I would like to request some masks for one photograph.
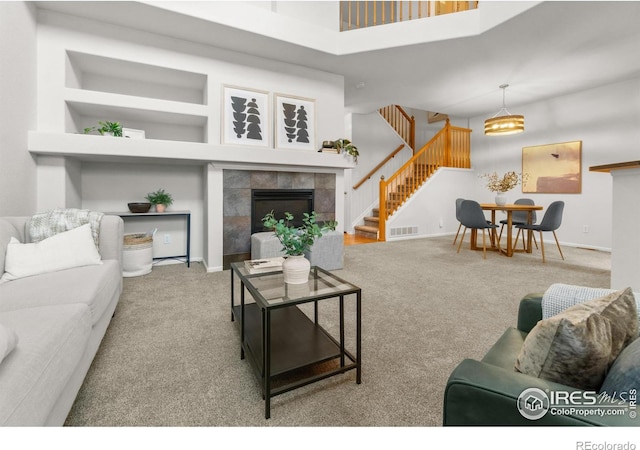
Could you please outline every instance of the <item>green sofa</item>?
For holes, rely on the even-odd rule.
[[[548,393],[552,391],[574,392],[578,389],[520,373],[514,370],[514,365],[527,334],[542,318],[542,294],[529,294],[520,301],[517,328],[508,328],[481,361],[465,359],[455,368],[448,380],[444,395],[443,426],[471,426],[475,425],[498,426],[640,426],[640,418],[632,418],[629,413],[619,416],[588,416],[573,414],[555,415],[548,412],[541,418],[534,420],[525,417],[517,410],[518,398],[523,391],[529,388],[537,388]]]

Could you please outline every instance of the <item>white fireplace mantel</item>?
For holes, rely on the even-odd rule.
[[[223,171],[227,169],[296,172],[335,173],[335,196],[336,219],[342,228],[347,222],[345,216],[345,194],[351,179],[351,169],[355,166],[354,162],[343,155],[308,151],[249,147],[150,139],[133,139],[66,133],[31,131],[28,137],[28,147],[30,152],[38,157],[38,209],[46,209],[59,206],[78,207],[82,204],[82,194],[77,189],[82,168],[81,161],[129,163],[174,164],[200,165],[203,169],[203,199],[204,211],[203,261],[208,271],[220,271],[223,267],[223,192],[224,188]]]
[[[354,167],[353,161],[340,154],[322,153],[311,151],[252,147],[150,139],[129,139],[104,136],[65,133],[30,131],[28,137],[29,152],[40,155],[72,157],[81,160],[105,160],[117,162],[126,162],[145,161],[155,163],[207,164],[212,163],[222,166],[252,167],[259,166],[265,167],[278,166],[281,170],[304,167],[320,169],[350,169]]]

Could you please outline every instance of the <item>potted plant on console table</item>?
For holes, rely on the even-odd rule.
[[[165,192],[163,188],[158,190],[147,194],[146,198],[151,204],[155,205],[156,211],[160,213],[165,211],[166,207],[173,203],[173,199],[171,194]]]
[[[302,221],[304,225],[297,227],[290,225],[294,218],[292,214],[285,212],[285,218],[276,219],[272,211],[261,220],[266,228],[272,230],[283,246],[283,250],[287,256],[282,266],[285,283],[292,284],[302,284],[307,282],[310,269],[310,262],[305,258],[304,253],[310,249],[316,239],[320,237],[325,233],[331,230],[335,230],[337,225],[337,221],[328,221],[320,225],[316,223],[316,214],[314,210],[311,214],[304,212]]]

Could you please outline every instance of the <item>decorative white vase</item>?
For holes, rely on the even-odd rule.
[[[307,283],[310,270],[310,261],[306,259],[304,255],[296,255],[292,256],[288,256],[283,263],[282,266],[285,284],[300,284]]]
[[[506,194],[502,192],[498,192],[496,195],[495,199],[495,203],[499,206],[503,206],[505,205],[507,201]]]

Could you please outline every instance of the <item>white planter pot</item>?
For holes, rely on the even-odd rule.
[[[504,193],[497,193],[495,199],[495,203],[499,206],[503,206],[506,204],[507,200],[506,194]]]
[[[302,255],[297,255],[295,256],[288,256],[283,263],[282,267],[285,283],[290,284],[300,284],[307,283],[310,270],[310,262]]]

